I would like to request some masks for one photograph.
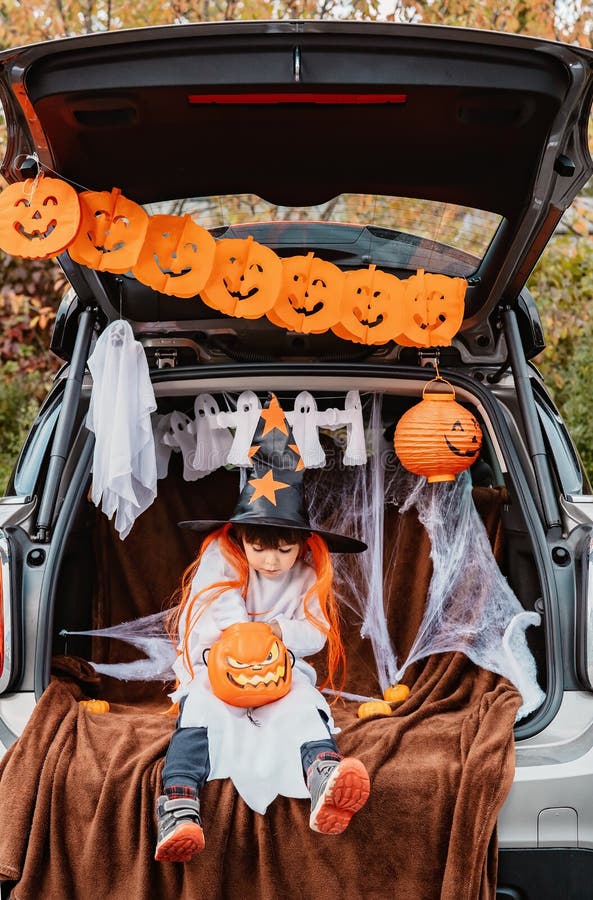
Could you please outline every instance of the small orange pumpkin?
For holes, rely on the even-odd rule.
[[[254,319],[264,315],[273,307],[278,297],[282,278],[282,264],[278,256],[269,248],[256,242],[250,236],[245,239],[223,239],[217,242],[215,259],[210,279],[201,293],[202,300],[209,306],[231,316]]]
[[[384,700],[390,703],[400,703],[406,700],[410,692],[409,686],[402,684],[392,685],[386,688],[383,694]]]
[[[201,291],[211,274],[216,250],[216,242],[209,232],[194,222],[190,214],[179,217],[171,215],[156,215],[149,218],[145,239],[132,271],[137,279],[155,290],[168,295],[183,298],[193,297]]]
[[[309,334],[318,334],[329,330],[338,320],[344,280],[344,275],[338,267],[327,261],[317,258],[311,252],[305,256],[296,256],[282,259],[283,276],[279,294],[274,306],[267,314],[268,319],[274,324],[294,332]]]
[[[470,412],[455,401],[455,392],[452,386],[442,378],[436,378],[427,384],[423,391],[423,399],[404,414],[399,421],[394,434],[394,449],[402,465],[414,474],[427,476],[428,482],[453,481],[458,473],[465,470],[476,460],[481,446],[482,434],[478,422]],[[450,393],[427,393],[428,387],[440,381],[451,389]]]
[[[86,708],[88,712],[95,714],[100,714],[110,712],[110,706],[107,701],[98,699],[91,699],[79,701],[79,705],[80,705]]]
[[[340,337],[356,342],[371,345],[384,344],[391,340],[396,340],[405,327],[404,290],[402,283],[395,276],[377,269],[374,264],[367,268],[346,273],[339,320],[331,329]]]
[[[278,700],[289,692],[292,680],[292,663],[288,652],[282,640],[276,636],[270,626],[263,622],[246,622],[233,624],[222,632],[222,637],[211,646],[207,659],[207,670],[213,693],[226,703],[239,707],[258,707]]]
[[[71,242],[77,233],[81,214],[77,192],[65,181],[41,175],[37,178],[14,183],[5,188],[0,195],[0,247],[8,254],[33,259],[43,259],[60,254]]]
[[[68,248],[69,255],[73,260],[96,270],[120,274],[129,271],[136,262],[146,234],[149,216],[141,206],[123,196],[117,187],[110,192],[105,191],[99,192],[87,191],[80,194],[79,199],[81,210],[81,223],[75,238]]]
[[[384,700],[368,700],[359,705],[357,713],[358,717],[362,719],[374,716],[389,716],[392,714],[392,710],[388,702]]]

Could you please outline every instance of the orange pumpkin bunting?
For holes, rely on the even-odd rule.
[[[267,313],[276,302],[280,288],[282,276],[282,264],[277,255],[269,248],[256,242],[250,236],[246,239],[223,239],[217,242],[214,265],[210,279],[201,294],[201,299],[209,306],[231,316],[255,319]]]
[[[216,242],[208,231],[195,223],[190,216],[155,215],[149,218],[145,239],[133,269],[134,276],[141,282],[164,294],[184,298],[192,297],[200,293],[211,273],[216,249]]]
[[[245,622],[232,625],[223,631],[221,638],[211,646],[207,659],[208,675],[213,693],[222,700],[231,705],[245,708],[262,706],[279,699],[289,692],[292,680],[292,666],[288,651],[281,639],[276,636],[269,625],[263,622]]]
[[[477,458],[481,446],[482,434],[478,422],[470,412],[455,401],[455,392],[452,386],[440,377],[426,384],[423,393],[423,399],[402,416],[395,430],[394,441],[395,452],[403,466],[414,474],[426,476],[429,482],[452,481],[458,473],[468,468]],[[427,393],[427,388],[439,381],[449,386],[451,393]]]
[[[31,259],[43,259],[60,254],[70,243],[77,232],[81,215],[77,192],[64,181],[39,175],[37,179],[14,183],[5,188],[0,195],[0,248],[9,254]]]
[[[367,269],[357,270],[346,273],[339,321],[331,329],[341,338],[364,344],[375,345],[384,344],[391,340],[397,341],[405,326],[404,291],[402,282],[394,276],[377,269],[373,264]]]
[[[84,192],[79,195],[81,211],[81,222],[76,237],[68,249],[69,255],[75,261],[96,270],[120,274],[129,271],[135,263],[145,238],[149,217],[141,206],[123,196],[117,187],[110,192]]]
[[[422,347],[449,346],[452,339],[459,330],[463,321],[465,309],[464,302],[467,285],[465,279],[427,273],[419,269],[418,272],[403,282],[405,290],[405,304],[408,311],[404,332],[398,341],[401,345]]]
[[[294,256],[282,260],[282,282],[277,300],[274,306],[267,314],[268,319],[274,324],[294,332],[318,334],[329,330],[339,318],[341,297],[344,281],[344,275],[338,267],[331,263],[315,257],[312,252],[305,256]]]

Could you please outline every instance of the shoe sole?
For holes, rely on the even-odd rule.
[[[346,829],[353,815],[363,807],[369,797],[370,789],[369,777],[365,767],[358,759],[350,758],[344,758],[329,778],[326,788],[312,812],[310,818],[310,829],[322,834],[340,834]]]
[[[187,822],[180,825],[157,845],[155,856],[155,861],[174,862],[187,862],[196,854],[204,849],[205,841],[202,828],[196,822]]]

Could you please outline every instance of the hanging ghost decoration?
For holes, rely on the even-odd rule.
[[[329,427],[336,429],[345,426],[347,431],[347,439],[343,459],[343,463],[348,466],[365,465],[367,458],[364,427],[360,394],[356,389],[346,394],[344,410],[335,410],[336,416],[334,421]]]
[[[325,453],[319,440],[318,429],[322,427],[332,427],[335,423],[339,412],[334,409],[323,411],[318,411],[315,399],[312,394],[307,391],[302,391],[296,397],[293,411],[285,414],[292,428],[295,440],[305,467],[310,468],[322,467],[325,463]]]
[[[261,404],[256,394],[251,389],[241,393],[238,398],[235,411],[227,411],[219,413],[216,420],[218,428],[228,428],[235,429],[233,441],[226,460],[228,464],[244,468],[251,467],[252,463],[249,455],[249,451],[261,412]]]
[[[163,479],[167,476],[170,457],[173,450],[172,446],[164,441],[164,437],[169,431],[172,413],[160,415],[155,413],[152,417],[152,423],[155,448],[157,471],[157,480]]]
[[[191,423],[191,419],[183,413],[175,411],[170,414],[169,427],[164,434],[162,439],[164,444],[171,447],[174,452],[181,452],[183,459],[183,476],[185,480],[190,481],[196,480],[200,477],[193,466],[195,455],[195,439],[189,430]]]
[[[218,404],[214,398],[208,393],[204,393],[197,396],[194,403],[194,421],[189,424],[188,431],[194,438],[194,454],[190,464],[197,474],[193,480],[204,477],[220,467],[226,465],[229,452],[233,443],[232,436],[227,428],[219,428],[217,421],[220,411]]]

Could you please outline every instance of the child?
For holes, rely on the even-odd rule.
[[[354,539],[312,529],[302,505],[302,466],[292,433],[274,395],[262,414],[254,439],[253,472],[229,521],[181,523],[193,528],[220,526],[204,540],[198,557],[183,576],[180,603],[173,620],[180,641],[175,669],[179,684],[171,699],[180,703],[180,716],[168,750],[163,772],[164,794],[157,800],[158,840],[155,859],[165,861],[187,861],[204,847],[198,795],[206,780],[229,777],[250,808],[262,814],[276,795],[311,798],[310,828],[323,834],[340,834],[369,797],[369,775],[358,759],[341,757],[332,734],[333,722],[329,706],[316,687],[316,671],[304,660],[328,645],[328,681],[332,684],[337,670],[344,662],[337,607],[332,588],[332,568],[329,549],[356,553],[367,547]],[[212,691],[205,662],[206,652],[231,624],[250,621],[267,622],[295,658],[291,688],[284,697],[252,710],[234,706],[220,700]]]

